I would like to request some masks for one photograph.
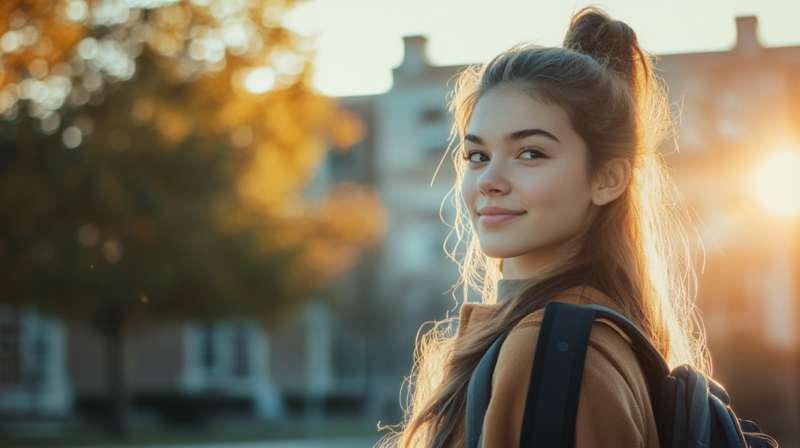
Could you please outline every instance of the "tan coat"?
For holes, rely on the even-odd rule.
[[[575,448],[643,447],[659,448],[658,436],[644,375],[631,348],[618,330],[607,324],[596,321],[593,326],[583,374],[576,424]],[[492,392],[483,427],[483,448],[514,448],[518,447],[525,401],[538,334],[544,312],[538,311],[525,317],[510,332],[500,351],[492,382]],[[478,324],[491,318],[499,304],[465,303],[461,309],[456,339],[466,334]],[[554,301],[582,304],[595,303],[619,310],[608,296],[593,288],[572,288],[554,297]],[[462,422],[460,435],[456,446],[464,446],[465,422]]]

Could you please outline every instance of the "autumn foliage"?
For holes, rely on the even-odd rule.
[[[0,3],[0,270],[0,300],[18,305],[29,304],[62,314],[101,318],[107,307],[144,314],[201,317],[250,312],[269,318],[323,290],[355,262],[361,249],[380,239],[383,212],[372,188],[352,184],[325,186],[325,194],[313,198],[307,188],[330,147],[348,147],[362,138],[366,130],[359,119],[310,87],[314,43],[281,25],[282,17],[295,1],[198,0],[173,2],[156,0],[15,0]]]

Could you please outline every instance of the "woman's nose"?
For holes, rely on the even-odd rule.
[[[507,178],[504,168],[499,161],[492,160],[485,168],[479,177],[478,176],[477,185],[478,191],[483,195],[500,195],[507,194],[510,189],[510,184]]]

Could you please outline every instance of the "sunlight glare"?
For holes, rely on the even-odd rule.
[[[800,211],[800,151],[794,150],[784,150],[773,155],[762,165],[757,178],[757,190],[759,198],[768,209],[783,215],[790,215]]]

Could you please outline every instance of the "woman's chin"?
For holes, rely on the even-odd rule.
[[[518,247],[498,247],[490,245],[491,246],[484,248],[483,246],[482,249],[483,253],[488,257],[494,259],[508,259],[517,257],[524,254],[520,252]]]

